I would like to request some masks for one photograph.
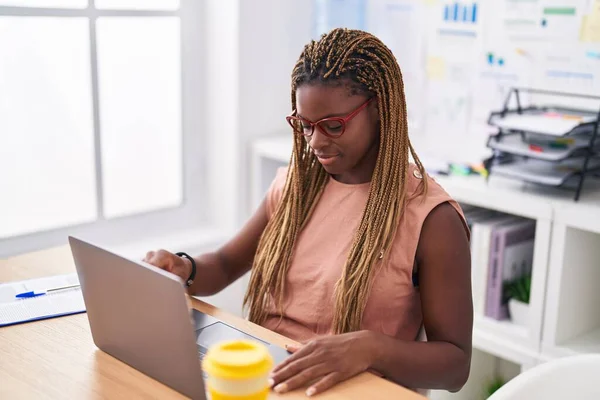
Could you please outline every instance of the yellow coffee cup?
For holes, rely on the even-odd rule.
[[[215,345],[209,349],[203,361],[203,368],[207,375],[206,385],[212,400],[267,400],[270,391],[268,380],[269,374],[273,366],[273,360],[265,346],[257,342],[245,340],[237,340],[223,342]]]

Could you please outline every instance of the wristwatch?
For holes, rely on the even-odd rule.
[[[192,270],[190,275],[186,281],[186,283],[185,281],[186,287],[190,287],[192,285],[195,278],[196,272],[197,267],[194,259],[186,253],[184,252],[177,252],[176,255],[187,259],[191,262],[192,266]]]

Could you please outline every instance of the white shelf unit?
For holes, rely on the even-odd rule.
[[[581,196],[579,202],[558,199],[553,202],[554,208],[553,227],[544,322],[541,360],[585,353],[600,353],[600,291],[597,287],[600,283],[600,190],[596,189]]]
[[[542,351],[549,358],[592,352],[600,353],[600,291],[597,287],[600,283],[600,226],[600,216],[589,213],[587,218],[583,215],[578,216],[566,206],[563,212],[557,212],[553,235],[552,250],[550,260],[550,270],[547,290],[548,294]]]
[[[251,167],[252,180],[251,189],[252,206],[255,208],[260,204],[272,181],[274,179],[277,168],[287,166],[291,157],[293,143],[291,135],[280,135],[282,136],[265,138],[255,141],[252,146]]]
[[[530,321],[527,327],[518,326],[508,321],[498,321],[479,315],[474,316],[473,345],[476,350],[517,365],[524,370],[554,358],[587,352],[600,352],[600,290],[596,289],[600,282],[600,189],[587,187],[578,202],[573,202],[571,192],[546,188],[494,176],[487,182],[479,176],[461,177],[434,176],[435,180],[454,198],[459,202],[536,220],[536,230],[530,302]],[[259,203],[274,177],[277,168],[288,164],[292,148],[292,137],[284,134],[280,136],[260,139],[253,144],[253,168],[252,197],[255,206]]]
[[[537,363],[540,351],[546,286],[548,258],[551,237],[552,215],[553,215],[551,202],[533,193],[525,193],[514,190],[512,181],[501,181],[498,185],[490,186],[481,177],[438,177],[434,178],[454,199],[463,204],[468,204],[535,220],[536,226],[532,272],[532,280],[529,309],[529,322],[527,327],[518,326],[509,321],[499,321],[480,315],[475,315],[473,334],[473,347],[518,364],[529,365]],[[487,265],[472,265],[472,268],[487,268]]]

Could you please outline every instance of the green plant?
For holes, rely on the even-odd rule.
[[[495,377],[486,385],[485,390],[485,399],[489,398],[495,392],[507,382],[501,377]]]
[[[531,281],[531,275],[527,274],[506,283],[504,287],[507,298],[512,298],[527,304],[529,304],[530,299]]]

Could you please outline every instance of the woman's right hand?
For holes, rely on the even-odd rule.
[[[189,278],[192,269],[192,265],[190,260],[178,256],[165,250],[161,250],[148,252],[143,260],[145,262],[172,273],[178,276],[185,281]]]

